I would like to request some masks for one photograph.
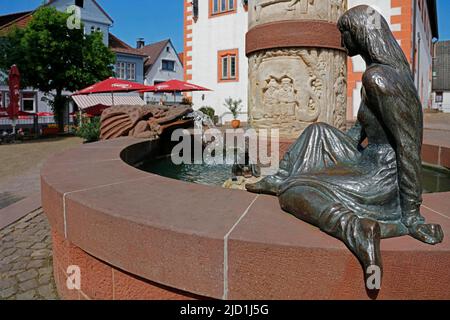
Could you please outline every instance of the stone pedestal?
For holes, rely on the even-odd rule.
[[[346,9],[346,0],[249,0],[249,31],[246,38],[246,52],[249,59],[249,120],[252,127],[256,129],[280,128],[280,136],[288,138],[297,138],[307,126],[315,122],[325,122],[341,129],[345,129],[347,101],[347,86],[346,81],[347,69],[345,52],[341,45],[341,36],[336,24],[339,17]]]

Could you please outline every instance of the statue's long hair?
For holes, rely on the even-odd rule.
[[[358,48],[360,54],[374,63],[388,65],[411,76],[412,77],[410,66],[405,55],[397,41],[394,37],[390,29],[388,24],[382,15],[377,11],[371,7],[366,5],[360,5],[349,10],[341,16],[338,22],[338,27],[341,32],[347,31],[351,34],[355,44]]]

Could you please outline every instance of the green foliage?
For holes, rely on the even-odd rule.
[[[98,141],[100,137],[101,128],[101,124],[100,117],[93,117],[95,118],[91,118],[88,120],[82,119],[82,123],[81,125],[78,129],[76,133],[79,137],[83,138],[87,143],[92,142]]]
[[[240,111],[241,111],[242,107],[242,101],[241,99],[237,100],[235,100],[230,97],[230,98],[225,99],[225,103],[224,106],[228,109],[229,109],[232,114],[234,119],[237,119]]]
[[[7,71],[13,63],[18,66],[21,73],[21,87],[31,86],[45,93],[53,95],[53,104],[55,115],[61,114],[65,101],[62,97],[62,91],[75,91],[113,75],[113,66],[115,62],[115,55],[104,45],[101,33],[95,32],[90,35],[84,35],[83,26],[79,29],[68,29],[67,24],[70,14],[60,12],[49,6],[39,8],[34,14],[32,19],[24,29],[13,28],[0,43],[0,70]]]
[[[212,107],[206,106],[204,106],[199,109],[199,111],[200,111],[206,115],[212,120],[214,120],[215,112],[215,111]]]

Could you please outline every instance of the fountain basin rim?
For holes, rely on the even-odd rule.
[[[47,161],[41,172],[43,207],[53,231],[83,252],[109,265],[140,278],[175,289],[200,296],[221,299],[330,299],[343,297],[342,290],[348,293],[347,298],[367,298],[363,285],[361,269],[357,261],[344,245],[313,227],[283,212],[279,207],[277,198],[255,195],[245,192],[183,182],[144,172],[126,164],[139,161],[139,154],[150,153],[158,148],[158,140],[153,141],[131,138],[122,138],[87,145],[56,155]],[[410,289],[413,282],[406,274],[398,274],[399,268],[423,270],[430,270],[432,276],[439,276],[438,287],[450,287],[450,274],[444,272],[450,265],[450,240],[434,247],[422,244],[408,237],[382,241],[386,276],[380,298],[450,298],[449,291],[432,289],[428,293]],[[431,222],[443,224],[445,234],[450,235],[450,193],[424,195],[424,213]],[[428,277],[425,283],[437,285]],[[345,279],[344,283],[335,279]]]

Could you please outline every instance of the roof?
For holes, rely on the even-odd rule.
[[[437,11],[437,7],[436,0],[427,0],[427,3],[430,21],[431,29],[433,38],[439,38],[438,18]]]
[[[90,95],[83,95],[71,96],[80,109],[84,109],[101,104],[108,106],[112,106],[112,98],[111,94],[94,94]],[[114,94],[114,105],[137,105],[141,106],[146,104],[139,95],[135,94],[130,94],[124,95],[118,94]]]
[[[132,55],[144,57],[147,56],[141,52],[137,49],[133,48],[123,41],[115,36],[113,34],[109,33],[109,47],[113,52],[118,53]]]
[[[114,21],[108,13],[100,6],[96,0],[92,0],[93,2],[105,16],[109,19],[110,19],[111,22],[115,22]],[[57,0],[49,0],[47,4],[44,5],[49,5],[53,3],[54,2],[59,1]]]
[[[184,66],[184,52],[182,52],[178,54],[178,56],[182,65]]]
[[[20,28],[24,28],[28,23],[31,19],[34,11],[28,11],[30,12],[25,12],[7,15],[8,16],[1,16],[5,18],[3,19],[0,18],[3,22],[0,26],[0,33],[4,33],[10,31],[10,29],[14,26],[16,26]]]
[[[0,28],[18,19],[28,15],[32,13],[32,11],[24,11],[26,12],[21,12],[4,15],[0,16]]]
[[[20,27],[25,27],[31,19],[33,14],[40,6],[33,11],[29,11],[9,14],[8,15],[0,16],[0,30],[4,30],[8,31],[13,25]],[[93,2],[105,16],[113,22],[113,20],[104,9],[100,6],[96,0],[92,0]],[[47,6],[59,0],[50,0],[45,4],[41,6]]]
[[[145,62],[145,72],[147,72],[157,60],[161,53],[164,49],[170,43],[170,39],[168,39],[159,42],[147,45],[139,49],[138,50],[147,57],[146,61]]]

